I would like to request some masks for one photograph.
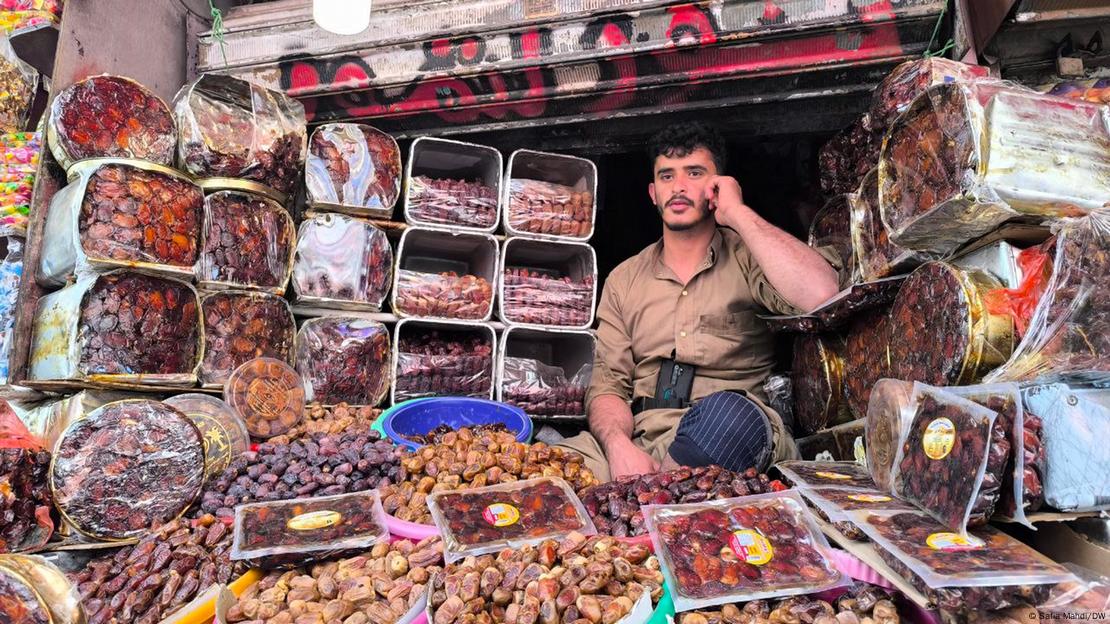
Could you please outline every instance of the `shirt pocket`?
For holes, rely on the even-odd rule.
[[[699,319],[698,346],[702,366],[720,370],[747,368],[754,360],[749,351],[756,341],[755,316],[753,311],[740,311],[726,313],[701,315]]]

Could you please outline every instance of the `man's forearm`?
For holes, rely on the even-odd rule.
[[[588,418],[591,431],[601,444],[604,449],[608,450],[613,444],[631,440],[633,429],[633,418],[631,410],[627,403],[620,397],[616,395],[601,395],[593,399],[590,404]]]

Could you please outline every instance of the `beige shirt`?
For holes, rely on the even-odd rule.
[[[673,350],[677,361],[697,366],[691,400],[698,400],[716,391],[741,389],[766,403],[762,385],[774,366],[774,342],[771,332],[757,314],[796,314],[802,312],[787,302],[770,283],[740,236],[731,229],[718,228],[704,262],[686,285],[662,261],[662,239],[616,267],[606,281],[598,309],[598,341],[592,378],[586,399],[587,405],[598,395],[617,395],[626,401],[654,395],[657,375],[662,360],[670,358]],[[822,255],[836,262],[835,252],[822,248]]]

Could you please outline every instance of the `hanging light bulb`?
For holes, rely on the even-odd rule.
[[[343,35],[355,35],[369,27],[371,8],[371,0],[313,0],[313,19],[317,26],[332,33]]]

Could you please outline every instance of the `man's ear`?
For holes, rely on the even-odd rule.
[[[656,199],[656,195],[655,186],[653,182],[649,183],[648,192],[652,202],[657,204]]]

